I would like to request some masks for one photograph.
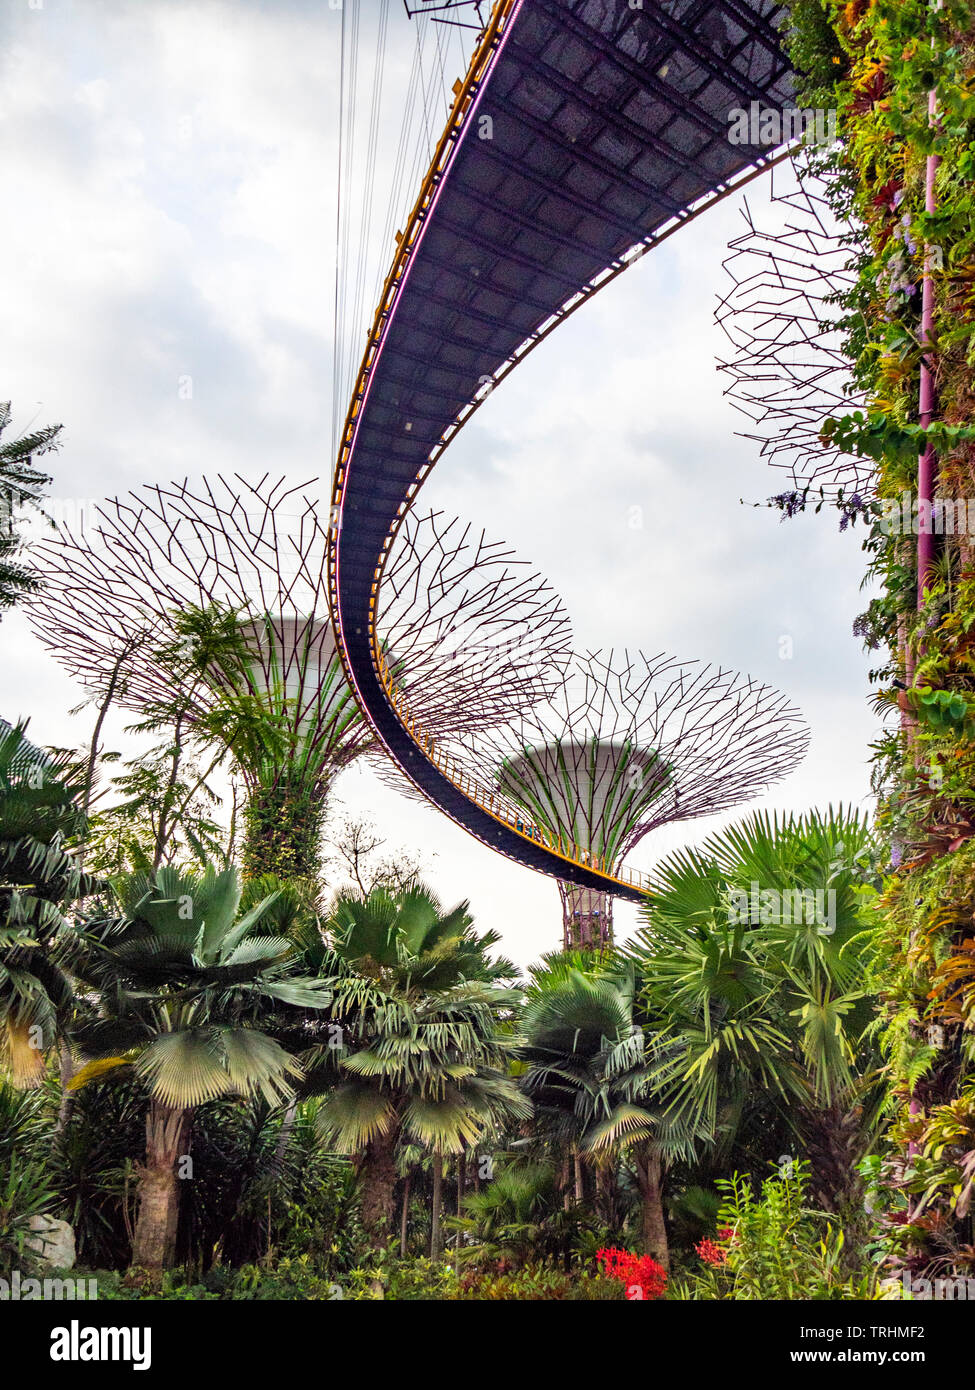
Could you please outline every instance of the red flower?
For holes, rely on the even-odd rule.
[[[597,1258],[604,1276],[618,1280],[626,1285],[628,1296],[638,1300],[658,1299],[663,1296],[666,1284],[666,1273],[649,1255],[639,1256],[634,1253],[613,1247],[597,1250]]]
[[[700,1258],[706,1263],[713,1266],[720,1266],[726,1263],[727,1257],[727,1251],[710,1239],[705,1238],[696,1245],[695,1249]]]

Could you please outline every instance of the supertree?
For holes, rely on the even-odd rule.
[[[583,862],[615,875],[627,853],[656,827],[722,812],[751,797],[795,768],[806,750],[809,736],[799,714],[784,695],[745,676],[671,656],[593,651],[573,659],[553,698],[524,712],[517,720],[466,740],[455,755],[475,777],[491,776],[499,793],[520,811],[519,829],[529,834],[541,832]],[[564,946],[605,946],[612,941],[612,899],[609,893],[560,882]]]
[[[772,499],[787,515],[802,507],[811,493],[840,504],[850,520],[874,489],[868,461],[843,453],[822,436],[825,420],[863,406],[864,397],[855,387],[845,342],[844,319],[855,280],[854,263],[859,233],[848,224],[839,224],[832,210],[829,180],[793,166],[794,181],[777,190],[773,180],[769,201],[758,220],[746,200],[741,212],[747,228],[730,242],[724,268],[733,284],[720,298],[714,316],[733,349],[717,367],[731,381],[724,392],[755,427],[743,434],[759,443],[761,457],[790,474],[792,487]]]
[[[298,486],[266,476],[254,484],[237,477],[148,486],[101,504],[76,533],[66,529],[36,546],[45,586],[29,611],[34,629],[60,662],[87,687],[128,710],[177,722],[187,737],[225,743],[247,789],[242,860],[247,871],[317,877],[324,804],[335,775],[371,748],[371,735],[345,682],[328,615],[326,566],[328,525],[319,508],[317,479]],[[405,518],[386,570],[378,618],[380,641],[427,727],[442,736],[503,720],[553,689],[570,656],[570,626],[561,602],[547,583],[501,544],[434,512]]]

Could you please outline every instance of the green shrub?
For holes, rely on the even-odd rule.
[[[389,1258],[356,1269],[339,1282],[343,1284],[347,1297],[357,1300],[383,1298],[387,1300],[408,1301],[444,1301],[456,1298],[459,1285],[457,1276],[452,1266],[445,1262],[434,1262],[424,1256],[403,1261]]]
[[[699,1261],[684,1277],[675,1278],[668,1291],[668,1298],[683,1300],[841,1300],[873,1297],[874,1279],[868,1267],[850,1270],[842,1232],[826,1214],[806,1207],[809,1164],[801,1162],[766,1179],[757,1198],[751,1181],[739,1175],[716,1181],[722,1198],[718,1213],[718,1240],[702,1240],[697,1247]]]
[[[277,1152],[283,1118],[282,1109],[269,1110],[262,1102],[225,1099],[200,1107],[194,1122],[192,1149],[194,1177],[187,1187],[181,1218],[179,1257],[206,1270],[218,1262],[232,1266],[257,1265],[266,1270],[308,1256],[320,1276],[337,1279],[355,1265],[362,1245],[355,1174],[348,1159],[326,1152],[314,1129],[314,1102],[300,1105],[283,1153]]]
[[[587,1271],[566,1271],[539,1264],[526,1264],[516,1270],[468,1271],[461,1279],[455,1298],[466,1301],[619,1301],[626,1299],[626,1289],[618,1282]]]
[[[146,1098],[140,1086],[129,1077],[120,1076],[97,1087],[84,1088],[75,1094],[66,1126],[50,1145],[45,1159],[52,1187],[57,1196],[58,1214],[73,1225],[78,1263],[88,1266],[125,1266],[130,1254],[130,1230],[125,1213],[128,1204],[130,1219],[134,1210],[136,1185],[132,1166],[144,1151]]]
[[[47,1145],[52,1121],[46,1111],[46,1097],[44,1089],[18,1090],[7,1080],[0,1076],[0,1173],[4,1173],[11,1159],[16,1155],[21,1162],[42,1159]]]
[[[26,1244],[31,1217],[50,1213],[57,1202],[41,1163],[29,1163],[10,1156],[0,1171],[0,1274],[5,1275],[15,1267],[23,1269],[32,1267],[34,1260]]]
[[[157,1286],[150,1277],[133,1277],[113,1271],[94,1271],[90,1277],[97,1278],[99,1298],[108,1301],[144,1300],[159,1301],[334,1301],[346,1296],[341,1285],[324,1277],[315,1269],[312,1260],[306,1259],[282,1259],[272,1271],[248,1264],[236,1270],[225,1266],[215,1266],[200,1279],[184,1269],[167,1271]]]

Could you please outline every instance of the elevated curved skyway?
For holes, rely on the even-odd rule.
[[[339,649],[355,698],[391,757],[426,797],[484,843],[524,864],[570,882],[638,900],[641,876],[588,861],[575,846],[551,842],[489,786],[478,785],[450,763],[405,708],[376,640],[377,595],[391,539],[420,486],[453,436],[492,389],[546,334],[638,257],[767,166],[773,151],[729,142],[729,111],[751,107],[782,109],[791,92],[789,67],[775,27],[784,6],[759,0],[576,0],[498,0],[463,82],[384,287],[343,433],[334,482],[330,560],[330,594]]]

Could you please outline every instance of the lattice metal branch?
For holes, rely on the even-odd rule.
[[[411,712],[426,731],[438,737],[509,720],[516,712],[549,697],[559,685],[571,657],[571,627],[561,600],[548,583],[502,543],[488,540],[483,531],[438,511],[419,517],[409,513],[400,528],[380,588],[377,622],[379,638]]]
[[[776,192],[773,183],[770,202],[757,220],[746,200],[742,213],[748,230],[731,241],[724,267],[734,284],[720,300],[714,317],[732,346],[732,355],[717,366],[731,380],[725,394],[758,428],[743,435],[760,443],[760,454],[774,466],[789,471],[796,492],[823,490],[826,494],[867,496],[872,490],[871,470],[867,463],[823,444],[820,435],[825,419],[862,406],[863,398],[852,388],[850,360],[843,348],[843,334],[839,324],[845,311],[839,301],[855,283],[852,262],[856,232],[837,227],[823,182],[809,178],[787,192]]]

